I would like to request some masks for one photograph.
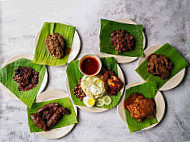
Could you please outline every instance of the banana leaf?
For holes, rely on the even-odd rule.
[[[35,54],[33,59],[33,63],[46,65],[55,66],[65,65],[67,63],[70,53],[73,41],[73,39],[75,31],[75,27],[73,27],[69,25],[57,23],[51,23],[45,22],[41,30],[38,41],[36,47]],[[62,35],[66,42],[66,51],[64,57],[60,59],[55,58],[52,56],[51,55],[46,48],[45,41],[46,37],[53,33],[57,33],[61,35]]]
[[[171,46],[169,46],[171,45],[167,43],[165,44],[155,52],[153,53],[156,54],[161,54],[167,56],[169,58],[173,65],[173,67],[171,71],[171,76],[167,79],[162,80],[159,76],[155,76],[148,72],[147,70],[147,66],[148,62],[147,59],[142,63],[141,64],[136,70],[136,71],[144,80],[148,81],[152,81],[157,82],[158,86],[158,89],[162,87],[165,83],[179,72],[184,68],[188,66],[189,64],[180,54],[176,49]]]
[[[30,132],[42,132],[43,130],[36,126],[32,120],[30,118],[30,114],[33,113],[37,113],[38,110],[45,105],[51,103],[58,103],[62,106],[70,110],[71,114],[67,115],[64,115],[56,124],[52,129],[60,128],[63,127],[78,123],[76,116],[75,111],[71,102],[69,98],[70,97],[64,97],[66,98],[57,99],[43,102],[35,103],[33,105],[31,109],[29,108],[27,108],[28,118],[28,123],[30,128]]]
[[[0,70],[0,82],[7,88],[19,99],[25,104],[27,105],[30,109],[37,95],[44,77],[46,69],[46,67],[42,65],[38,65],[31,62],[31,60],[25,59],[24,58],[15,61],[5,66],[1,69]],[[28,67],[32,67],[35,71],[39,72],[39,81],[37,86],[32,89],[31,89],[27,91],[19,91],[18,88],[17,82],[13,80],[14,74],[14,70],[18,68],[18,66]]]
[[[148,83],[144,83],[140,85],[132,87],[126,90],[125,99],[126,100],[131,94],[136,92],[141,93],[146,97],[144,98],[154,98],[156,93],[157,84],[153,82],[146,82]],[[150,126],[153,124],[157,123],[157,121],[156,117],[151,119],[149,118],[144,119],[142,122],[139,122],[134,118],[130,116],[130,112],[125,108],[126,122],[127,120],[128,128],[130,133],[137,131]]]
[[[78,82],[83,76],[83,74],[79,71],[78,64],[78,60],[74,60],[76,61],[72,61],[68,66],[66,71],[69,84],[70,91],[72,99],[75,105],[82,106],[87,106],[82,102],[84,101],[80,101],[80,99],[76,97],[73,93],[72,89],[80,82]],[[118,75],[117,67],[117,63],[115,59],[116,58],[111,57],[107,57],[105,58],[101,58],[102,63],[104,67],[108,70],[113,70],[115,75]],[[112,101],[113,102],[109,105],[104,105],[101,107],[99,108],[104,108],[111,109],[115,107],[119,102],[121,97],[121,92],[118,92],[116,96],[108,95],[111,97]],[[96,105],[93,107],[97,107]]]
[[[143,57],[143,26],[141,25],[137,25],[122,23],[108,20],[104,19],[101,19],[101,24],[100,37],[99,35],[100,41],[100,52],[111,54],[124,56],[139,57]],[[111,33],[116,30],[120,30],[123,29],[127,31],[130,35],[134,36],[135,40],[135,45],[134,50],[129,51],[120,53],[117,51],[116,51],[114,46],[112,44],[111,46],[110,39]]]

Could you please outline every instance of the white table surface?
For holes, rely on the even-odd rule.
[[[164,0],[160,1],[146,0],[96,0],[38,0],[34,1],[30,0],[0,0],[0,65],[10,57],[20,54],[34,54],[34,40],[36,35],[40,30],[43,23],[47,21],[65,22],[77,27],[82,40],[82,50],[79,58],[83,55],[89,53],[99,53],[99,44],[100,18],[106,18],[113,19],[124,18],[133,20],[139,24],[143,24],[148,41],[148,46],[168,42],[179,50],[182,55],[190,62],[190,2],[187,0]],[[155,128],[145,131],[141,131],[130,134],[126,126],[120,119],[115,108],[104,113],[94,114],[82,111],[79,111],[79,122],[70,134],[63,138],[51,141],[58,142],[83,142],[87,141],[91,142],[106,141],[110,142],[114,141],[119,142],[152,142],[156,141],[163,142],[174,142],[190,140],[190,82],[189,67],[185,78],[181,84],[176,88],[169,91],[163,92],[167,105],[167,112],[162,122]],[[29,128],[27,122],[26,106],[21,102],[11,99],[0,89],[0,141],[21,142],[41,142],[48,141],[37,135],[29,132]],[[60,67],[49,67],[50,77],[49,84],[46,90],[55,89],[61,89],[66,91],[65,83],[66,75],[66,66]],[[126,77],[127,82],[131,82],[140,81],[141,79],[134,70],[137,66],[137,61],[130,63],[121,65]]]

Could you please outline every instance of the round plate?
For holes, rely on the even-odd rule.
[[[158,123],[152,125],[141,130],[146,130],[156,126],[162,119],[164,115],[165,111],[165,101],[160,91],[157,91],[155,96],[156,106],[156,116]],[[125,124],[127,124],[126,119],[124,106],[125,94],[125,92],[122,99],[120,102],[117,107],[117,110],[120,117]],[[126,92],[126,89],[130,89],[128,88],[139,85],[145,82],[134,82],[136,83],[131,83],[127,85],[126,84],[125,90]]]
[[[183,69],[179,72],[173,77],[166,82],[159,90],[162,91],[168,90],[173,88],[180,84],[180,83],[183,79],[185,75],[185,68]],[[159,49],[162,45],[156,45],[154,46],[148,47],[144,52],[145,57],[139,59],[138,66],[151,54]]]
[[[76,124],[73,124],[65,127],[54,129],[52,129],[46,132],[37,132],[37,134],[47,139],[56,139],[62,137],[66,135],[72,130],[75,125]],[[69,97],[64,91],[58,90],[49,90],[51,91],[46,91],[42,93],[36,98],[36,102],[42,102],[52,100],[68,97]],[[77,108],[73,105],[75,111],[76,117],[77,115]]]
[[[3,67],[8,64],[13,62],[22,58],[26,58],[27,59],[32,60],[33,56],[29,54],[21,54],[23,55],[18,55],[10,58],[4,63],[2,67]],[[45,88],[47,84],[48,80],[48,76],[47,67],[46,70],[42,83],[37,95],[38,96]],[[1,87],[3,91],[5,91],[8,96],[14,99],[19,100],[13,93],[2,84],[1,83]]]
[[[93,112],[103,112],[107,110],[108,110],[108,109],[93,107],[89,108],[91,107],[79,106],[76,105],[77,107],[84,111]],[[124,91],[125,81],[124,75],[119,65],[117,63],[118,75],[119,79],[123,82],[123,86],[120,91],[121,93],[121,99]],[[69,89],[69,87],[68,78],[66,78],[66,85],[67,91],[70,96],[71,99],[70,87]],[[95,55],[99,57],[105,57],[102,55]]]
[[[138,57],[123,56],[118,55],[114,55],[103,53],[106,57],[114,57],[117,61],[119,63],[128,63],[133,61],[137,59]],[[136,25],[138,24],[133,21],[126,19],[116,19],[115,21],[123,23],[132,24]],[[143,33],[143,50],[145,47],[146,39],[145,38],[144,31]]]
[[[73,39],[72,49],[68,59],[68,63],[69,63],[76,58],[80,51],[81,43],[80,37],[77,31],[75,30],[74,36]],[[39,37],[40,33],[38,33],[35,39],[34,46],[35,44],[35,48],[36,47]]]

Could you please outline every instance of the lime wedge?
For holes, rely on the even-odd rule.
[[[107,95],[102,98],[102,99],[105,105],[107,105],[111,104],[112,101],[110,96]]]
[[[104,101],[101,99],[97,99],[96,102],[96,106],[100,107],[104,105]]]

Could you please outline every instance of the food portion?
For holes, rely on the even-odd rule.
[[[102,97],[106,92],[107,88],[106,84],[103,80],[103,76],[101,75],[97,76],[83,76],[81,80],[81,87],[83,91],[84,91],[87,96],[95,99],[102,98]]]
[[[95,99],[94,99],[91,97],[85,96],[87,97],[84,97],[83,101],[86,106],[89,107],[93,107],[95,104]]]
[[[116,76],[114,74],[113,70],[109,71],[107,71],[103,66],[102,70],[103,78],[104,82],[107,82],[108,86],[108,94],[116,96],[120,89],[122,88],[123,84],[121,80]]]
[[[70,114],[70,112],[66,107],[65,109],[62,105],[61,107],[58,103],[51,103],[46,105],[45,105],[36,112],[38,113],[34,113],[30,114],[30,117],[32,121],[33,121],[35,125],[41,129],[45,130],[43,131],[51,130],[53,126],[55,126],[58,121],[66,114]]]
[[[61,35],[57,33],[53,33],[53,34],[47,36],[46,40],[45,41],[46,46],[48,51],[51,55],[52,56],[59,59],[63,57],[64,55],[64,51],[66,47],[66,44],[64,39]]]
[[[114,74],[113,70],[109,71],[106,70],[105,67],[103,67],[98,75],[90,76],[84,75],[80,80],[79,78],[79,82],[72,90],[74,95],[82,101],[88,107],[93,107],[94,105],[98,107],[102,107],[104,105],[110,105],[112,102],[111,96],[109,95],[113,95],[116,96],[118,92],[119,92],[123,85],[123,84],[120,79],[116,76]]]
[[[142,119],[149,118],[154,118],[155,116],[156,111],[155,107],[155,103],[153,99],[149,98],[145,98],[143,94],[139,93],[132,93],[127,99],[125,102],[125,108],[127,108],[130,113],[130,116],[136,119],[138,122],[142,122],[144,120]]]
[[[81,79],[79,79],[79,83],[76,85],[75,86],[72,90],[73,91],[75,96],[80,99],[81,102],[86,95],[82,89],[81,86]]]
[[[97,74],[100,69],[100,63],[96,57],[90,56],[86,56],[88,57],[83,57],[85,58],[81,61],[80,66],[81,72],[86,75],[93,75]]]
[[[170,77],[172,68],[172,63],[166,56],[162,55],[161,55],[152,54],[148,56],[148,63],[147,68],[148,72],[149,72],[155,76],[159,76],[162,79],[166,79]]]
[[[135,45],[135,41],[134,37],[124,30],[123,29],[121,30],[117,30],[112,32],[111,35],[110,41],[113,46],[115,46],[115,50],[119,51],[120,53],[123,52],[129,51],[134,49]]]
[[[13,78],[17,83],[18,85],[18,90],[21,91],[27,91],[37,86],[37,85],[39,81],[39,76],[38,78],[39,73],[34,70],[33,68],[29,67],[23,67],[19,66],[15,71],[14,69],[14,74],[15,74]]]

